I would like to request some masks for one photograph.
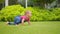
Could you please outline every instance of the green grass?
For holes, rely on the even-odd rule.
[[[31,22],[31,25],[28,25],[26,22],[24,26],[20,25],[19,26],[11,25],[6,25],[5,22],[0,22],[0,34],[60,34],[60,22],[55,21],[57,22],[50,22],[47,21],[43,22]]]

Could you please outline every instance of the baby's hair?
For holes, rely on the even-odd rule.
[[[24,13],[27,14],[32,13],[30,12],[32,11],[28,10]]]

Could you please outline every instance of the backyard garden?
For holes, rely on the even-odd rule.
[[[49,10],[48,8],[45,8],[44,3],[48,5],[48,3],[50,3],[53,2],[54,0],[51,0],[51,1],[47,2],[47,0],[46,1],[43,0],[43,1],[41,0],[40,1],[38,0],[38,1],[37,0],[34,0],[34,2],[35,4],[34,5],[30,4],[28,5],[26,4],[26,8],[25,5],[23,5],[23,3],[22,4],[20,4],[19,3],[17,4],[16,0],[15,1],[16,4],[15,4],[12,2],[13,3],[13,5],[9,5],[4,7],[0,10],[0,34],[60,34],[60,8],[59,7],[50,8]],[[31,11],[32,15],[30,19],[30,23],[32,23],[29,26],[27,22],[24,23],[24,25],[20,24],[17,26],[16,25],[8,25],[8,24],[6,24],[7,23],[7,21],[14,22],[14,19],[17,15],[24,15],[26,11],[27,10]],[[38,5],[39,3],[41,3],[41,5]],[[1,3],[2,3],[2,0]],[[12,0],[11,0],[12,1]],[[39,2],[38,1],[39,1]],[[11,2],[10,3],[11,3]],[[36,5],[37,4],[37,5]],[[32,6],[31,6],[32,5]],[[35,5],[36,5],[36,6]],[[38,5],[38,6],[37,5]],[[1,8],[1,7],[0,7]]]

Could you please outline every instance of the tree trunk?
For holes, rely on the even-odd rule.
[[[27,8],[27,0],[25,0],[25,8]]]
[[[8,0],[5,0],[5,6],[8,6]]]

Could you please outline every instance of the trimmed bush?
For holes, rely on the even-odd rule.
[[[32,13],[31,21],[48,21],[49,20],[50,21],[55,20],[53,21],[58,20],[60,20],[60,8],[57,8],[53,9],[50,11],[46,9],[42,9],[33,7],[23,8],[22,6],[18,5],[11,5],[13,6],[8,6],[4,8],[0,11],[0,21],[5,21],[10,20],[8,21],[13,21],[15,16],[20,15],[24,15],[24,13],[26,10],[30,10]]]
[[[53,8],[52,14],[54,14],[55,15],[54,20],[56,20],[60,21],[60,8],[55,8],[54,10]]]
[[[1,12],[1,16],[0,14],[1,18],[0,16],[1,21],[7,21],[5,20],[13,21],[14,17],[18,15],[22,15],[23,11],[24,13],[24,8],[22,6],[18,5],[14,5],[12,6],[8,6],[2,9]]]

